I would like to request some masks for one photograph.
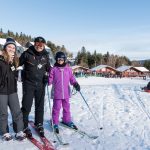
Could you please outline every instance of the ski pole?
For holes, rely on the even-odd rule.
[[[92,115],[96,122],[98,126],[98,129],[102,130],[104,128],[100,127],[99,129],[99,123],[96,118],[89,106],[82,93],[81,92],[80,90],[79,92],[80,94],[87,106]]]
[[[48,88],[48,85],[46,85],[47,89],[48,100],[49,104],[50,114],[50,118],[52,118],[52,111],[51,107],[50,96]]]
[[[50,96],[49,92],[48,85],[46,85],[47,89],[48,100],[49,104],[50,114],[50,122],[52,126],[53,132],[54,132],[53,124],[52,115],[52,111],[51,107]]]
[[[48,100],[49,102],[50,116],[50,124],[52,127],[53,136],[55,139],[56,134],[54,133],[54,129],[52,117],[52,111],[51,107],[50,96],[49,92],[48,85],[46,85],[47,89]],[[56,143],[58,141],[54,140],[53,142]]]

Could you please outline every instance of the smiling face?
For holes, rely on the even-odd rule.
[[[39,42],[35,42],[34,46],[37,52],[40,52],[44,50],[45,44],[46,43]]]
[[[9,60],[12,61],[13,61],[13,60],[15,56],[16,48],[14,44],[10,44],[8,45],[7,45],[5,49],[9,57]]]

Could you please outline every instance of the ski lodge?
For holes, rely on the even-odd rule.
[[[145,76],[148,76],[150,72],[149,70],[144,67],[140,67],[126,66],[121,66],[118,68],[117,69],[120,73],[121,71],[122,77],[143,77],[143,79],[147,77]]]
[[[97,66],[91,69],[92,73],[99,76],[110,77],[114,77],[118,75],[119,75],[119,71],[112,67],[107,65],[101,65]]]

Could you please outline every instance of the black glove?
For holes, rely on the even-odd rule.
[[[48,84],[48,79],[49,81],[48,75],[44,75],[43,80],[43,81],[44,84]]]
[[[73,85],[76,90],[76,91],[80,91],[80,85],[77,83],[76,83]]]

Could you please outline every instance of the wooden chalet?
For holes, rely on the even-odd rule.
[[[121,66],[118,68],[117,69],[120,73],[121,71],[122,77],[145,77],[147,73],[148,75],[149,71],[150,70],[148,70],[144,67],[140,67],[126,66]]]
[[[106,76],[104,77],[108,76],[106,77],[112,77],[118,74],[118,71],[114,68],[110,66],[106,65],[100,65],[98,66],[97,66],[91,69],[91,71],[97,75]]]

